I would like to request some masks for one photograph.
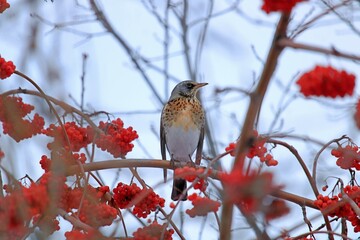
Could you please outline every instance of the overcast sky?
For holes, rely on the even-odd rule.
[[[77,22],[94,18],[86,1],[79,1],[80,5],[76,5],[71,1],[35,1],[15,0],[10,2],[11,8],[0,14],[0,54],[5,58],[14,62],[18,70],[32,77],[48,95],[54,96],[74,105],[81,100],[82,53],[88,55],[85,79],[85,106],[88,111],[107,111],[124,120],[126,126],[133,126],[139,135],[139,142],[135,143],[134,151],[128,154],[128,158],[161,159],[158,136],[160,112],[163,106],[134,67],[123,47],[109,34],[104,34],[104,28],[97,22],[72,24],[56,29],[52,23]],[[275,26],[280,14],[274,13],[268,15],[260,10],[261,0],[241,1],[237,11],[231,11],[213,18],[209,23],[202,53],[198,68],[198,80],[210,83],[200,91],[218,153],[223,152],[226,145],[239,136],[248,102],[247,96],[236,91],[226,94],[215,94],[216,88],[235,87],[250,91],[259,76],[271,42]],[[316,64],[333,66],[359,76],[359,68],[357,64],[349,60],[298,50],[286,49],[280,58],[277,69],[264,99],[258,127],[260,133],[271,133],[278,132],[312,137],[324,143],[345,134],[358,141],[358,132],[353,122],[353,108],[357,99],[358,85],[354,96],[343,99],[305,99],[298,95],[298,89],[294,82],[300,74],[313,68]],[[163,49],[164,31],[157,20],[140,0],[108,0],[99,2],[106,16],[116,30],[137,53],[151,60],[155,66],[163,68]],[[334,47],[340,51],[360,56],[359,35],[355,33],[335,15],[329,15],[297,37],[296,41],[328,48]],[[42,173],[38,162],[42,154],[49,154],[45,148],[48,138],[41,136],[36,138],[42,145],[26,140],[18,145],[6,136],[0,135],[0,145],[5,149],[15,149],[2,164],[13,169],[16,178],[20,178],[27,173],[36,180]],[[169,46],[169,73],[177,79],[170,79],[168,90],[163,75],[143,65],[151,82],[158,92],[161,99],[164,103],[178,80],[190,79],[183,55],[179,54],[183,48],[182,43],[177,34],[181,27],[174,14],[169,14],[171,28]],[[274,156],[279,162],[278,166],[269,170],[274,171],[276,181],[284,185],[286,191],[314,199],[302,171],[292,155],[281,149],[273,149]],[[320,0],[299,4],[295,9],[289,30],[294,30],[303,19],[309,19],[325,9]],[[332,157],[327,151],[319,161],[319,182],[328,176],[344,176],[348,180],[347,172],[338,170]],[[287,140],[297,148],[310,167],[315,154],[322,146],[291,139]],[[208,7],[208,1],[191,1],[188,23],[205,17]],[[294,221],[283,221],[286,217],[274,222],[274,228],[270,232],[276,234],[277,227],[290,227],[302,221],[301,208],[292,204],[292,214]],[[116,170],[101,172],[110,188],[119,181],[126,182],[131,175],[125,170],[118,175]],[[139,169],[140,173],[147,183],[154,186],[162,182],[160,169]],[[19,88],[34,89],[27,82],[15,77],[0,82],[0,90]],[[187,217],[185,225],[185,237],[197,236],[201,230],[199,218],[194,220]],[[204,20],[190,28],[189,37],[190,48],[195,49],[204,26]],[[209,216],[206,229],[202,234],[203,239],[216,239],[217,229],[213,216]],[[160,195],[170,199],[171,181],[155,189]],[[230,7],[232,1],[215,1],[213,12],[217,13]],[[272,126],[276,110],[295,96],[290,105],[282,112],[278,121]],[[355,18],[356,8],[341,9],[339,13],[349,19]],[[45,103],[30,97],[23,97],[37,105],[39,112],[47,111]],[[164,11],[164,1],[154,1],[162,18]],[[112,159],[109,154],[97,153],[96,161]],[[128,213],[129,225],[134,230],[140,226]],[[231,157],[225,157],[221,162],[227,170],[231,165]],[[242,218],[236,218],[234,228],[243,227]],[[246,231],[236,230],[234,236],[242,236]],[[209,149],[205,147],[204,154],[211,157]],[[305,227],[295,232],[299,233],[307,231]],[[284,88],[290,84],[289,91],[285,93]],[[107,120],[105,116],[95,120]],[[196,54],[191,54],[193,62]],[[355,21],[355,27],[360,27]]]

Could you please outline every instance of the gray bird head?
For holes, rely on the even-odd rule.
[[[180,82],[180,83],[176,85],[171,94],[170,99],[171,100],[180,97],[186,97],[190,98],[195,97],[197,92],[199,89],[200,88],[208,84],[209,83],[198,83],[194,81],[188,80],[186,81]]]

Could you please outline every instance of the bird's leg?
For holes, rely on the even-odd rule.
[[[175,169],[176,168],[175,163],[180,163],[182,162],[178,160],[174,158],[173,159],[173,154],[171,155],[170,164],[172,169]]]
[[[186,165],[191,167],[195,167],[197,165],[192,161],[191,156],[192,155],[187,155],[189,156],[189,160],[191,161],[186,162]]]
[[[172,169],[175,169],[175,161],[177,161],[173,158],[173,154],[171,154],[170,165]]]
[[[172,169],[175,169],[175,161],[177,160],[172,159],[170,161],[170,165]],[[177,161],[177,162],[178,162],[179,161]]]

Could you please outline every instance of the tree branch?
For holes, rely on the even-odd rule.
[[[289,47],[295,49],[300,49],[315,52],[321,53],[325,54],[344,58],[356,61],[360,61],[360,56],[355,55],[341,52],[339,51],[334,47],[330,49],[320,47],[301,43],[294,42],[293,40],[287,38],[283,38],[278,41],[278,45],[283,48],[285,47]]]
[[[277,43],[280,39],[286,37],[286,32],[290,17],[290,13],[283,13],[278,23],[277,28],[274,34],[273,41],[257,87],[255,91],[250,95],[251,97],[250,102],[246,116],[242,130],[242,132],[236,148],[236,153],[235,162],[233,167],[239,167],[239,169],[243,169],[245,157],[244,157],[249,147],[249,140],[251,137],[253,130],[254,122],[256,117],[259,113],[260,108],[269,83],[275,69],[277,65],[277,61],[283,49]],[[222,215],[222,225],[220,231],[220,239],[227,240],[231,240],[231,227],[233,210],[233,206],[230,202],[225,201],[223,208]],[[262,235],[257,237],[263,237]]]

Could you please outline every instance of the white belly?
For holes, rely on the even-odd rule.
[[[171,159],[184,162],[188,162],[191,161],[191,157],[197,147],[199,140],[200,130],[196,128],[185,128],[174,125],[166,129],[166,145],[171,157]]]

